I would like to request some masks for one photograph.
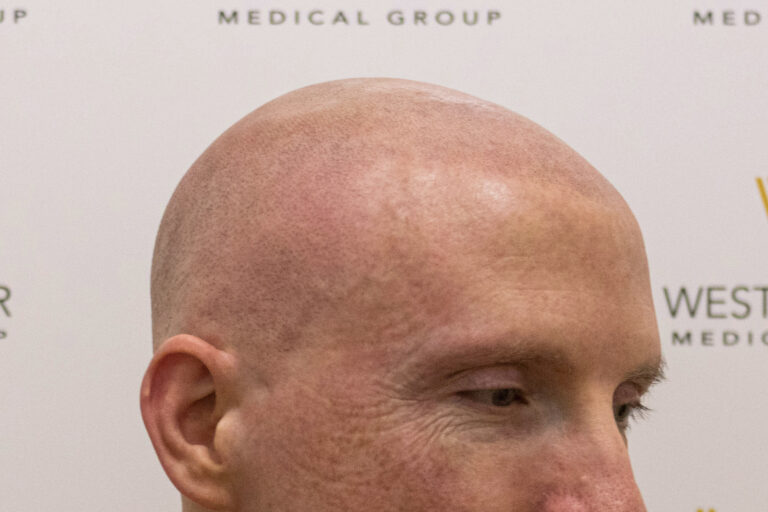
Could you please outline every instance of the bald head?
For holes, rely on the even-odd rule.
[[[156,450],[169,477],[185,497],[185,510],[290,511],[445,512],[643,512],[644,506],[633,479],[626,448],[626,432],[631,415],[660,371],[660,353],[643,245],[635,220],[619,194],[582,158],[546,130],[505,108],[441,87],[400,80],[362,79],[326,83],[298,90],[262,106],[229,129],[195,162],[170,200],[158,234],[152,272],[152,304],[155,353],[142,385],[142,414]]]
[[[535,244],[562,244],[570,237],[620,236],[615,224],[632,229],[631,215],[614,189],[581,157],[541,127],[503,107],[442,87],[401,80],[357,79],[319,84],[295,91],[262,106],[229,129],[199,158],[181,182],[166,211],[157,239],[152,276],[154,343],[180,331],[204,334],[225,345],[247,342],[265,348],[278,344],[286,348],[304,338],[316,319],[332,310],[344,316],[339,301],[353,302],[356,321],[393,311],[392,300],[423,300],[423,307],[445,308],[446,298],[422,296],[421,284],[433,274],[457,275],[457,265],[483,265],[490,255],[505,253],[524,262]],[[587,216],[610,225],[601,234],[583,225]]]

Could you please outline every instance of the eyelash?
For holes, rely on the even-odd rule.
[[[614,414],[616,422],[622,432],[625,433],[630,430],[631,424],[630,420],[638,421],[647,417],[647,416],[652,410],[638,401],[637,403],[627,403],[620,406]],[[618,411],[620,411],[622,407],[628,407],[629,411],[624,414],[622,419],[619,416]]]
[[[528,405],[528,401],[523,391],[517,388],[491,388],[477,390],[463,391],[457,394],[463,399],[489,406],[494,409],[502,409],[510,407],[515,404],[524,405]],[[629,432],[631,425],[631,421],[638,421],[644,419],[652,410],[640,402],[630,403],[621,404],[614,413],[614,417],[617,424],[622,433]],[[625,406],[629,409],[622,414],[618,414]],[[509,393],[513,394],[510,401]],[[485,401],[483,398],[491,399]],[[501,396],[497,395],[501,392]]]
[[[509,407],[516,403],[522,405],[526,405],[529,403],[522,390],[517,388],[492,388],[488,389],[482,389],[458,392],[458,396],[476,403],[481,403],[496,409],[505,408]],[[488,398],[491,400],[484,400],[481,398]],[[503,404],[497,403],[497,401],[504,402]]]

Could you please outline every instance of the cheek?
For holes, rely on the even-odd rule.
[[[533,505],[537,500],[537,494],[542,485],[542,476],[552,473],[541,452],[533,456],[528,456],[529,449],[516,443],[506,444],[486,444],[482,443],[448,448],[448,458],[456,464],[457,474],[453,475],[450,490],[455,502],[463,503],[465,508],[459,510],[470,510],[474,512],[541,512]]]
[[[501,445],[468,445],[462,458],[465,463],[456,467],[461,471],[453,481],[457,501],[466,505],[464,509],[479,512],[645,512],[644,506],[627,461],[618,456],[598,456],[596,450],[574,446],[575,442],[564,438],[553,439],[546,436],[529,442]],[[450,460],[457,460],[458,452],[454,452]]]

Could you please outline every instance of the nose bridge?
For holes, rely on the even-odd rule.
[[[625,443],[612,418],[610,423],[592,421],[586,422],[580,427],[561,434],[561,448],[555,451],[552,476],[542,494],[542,504],[536,509],[544,512],[601,512],[609,510],[613,512],[645,512],[643,501],[634,479]]]

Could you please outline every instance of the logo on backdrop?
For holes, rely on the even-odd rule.
[[[755,10],[745,10],[726,9],[722,10],[693,10],[693,26],[756,26],[761,24],[762,18],[762,13]]]
[[[11,312],[9,308],[8,303],[11,297],[11,291],[9,287],[5,285],[0,285],[0,318],[5,319],[11,317]],[[3,339],[7,337],[7,332],[2,328],[2,324],[0,324],[0,339]]]
[[[722,328],[698,329],[671,329],[668,340],[674,346],[703,346],[708,347],[763,346],[768,347],[768,330],[755,330],[739,327],[754,320],[768,320],[768,284],[742,284],[734,285],[713,284],[696,286],[663,287],[665,304],[672,320],[701,320],[712,326],[724,325]],[[762,205],[768,216],[768,178],[757,177],[756,184]]]
[[[326,10],[322,9],[304,10],[273,9],[265,10],[235,10],[218,10],[217,21],[219,25],[269,25],[273,26],[288,25],[341,26],[361,26],[380,25],[403,26],[492,26],[498,23],[501,18],[501,12],[497,10],[456,10],[444,9],[431,11],[423,10],[395,9],[379,15],[360,10]]]
[[[697,346],[714,347],[759,346],[768,347],[768,330],[757,331],[738,327],[741,324],[759,319],[768,319],[768,285],[740,285],[731,286],[723,285],[713,285],[692,287],[682,286],[676,288],[664,286],[663,291],[666,305],[672,319],[708,320],[711,325],[728,324],[724,328],[696,329],[673,329],[670,333],[669,340],[673,346]]]
[[[768,178],[765,179],[757,177],[756,180],[759,193],[764,207],[767,215],[768,215]]]
[[[18,24],[23,22],[27,16],[27,11],[24,9],[7,9],[0,7],[0,25],[11,24]]]

